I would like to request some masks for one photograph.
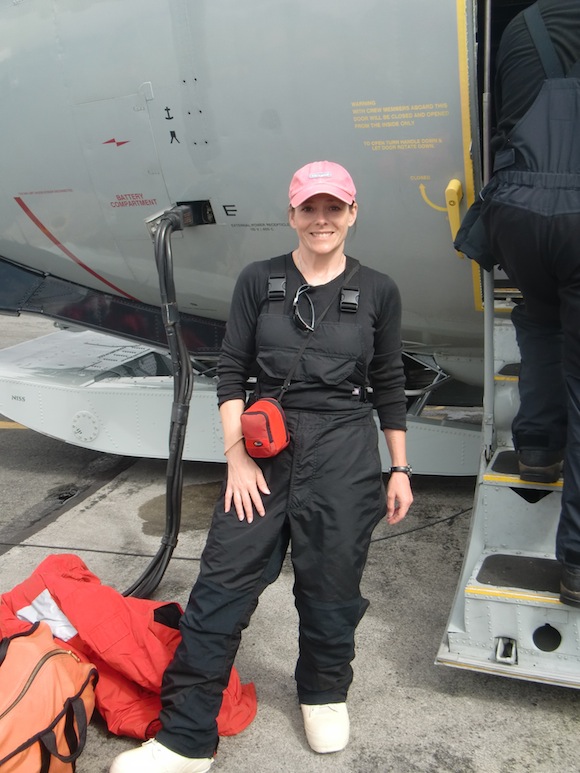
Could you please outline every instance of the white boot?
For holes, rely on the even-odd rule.
[[[346,703],[331,703],[320,705],[309,705],[301,704],[305,730],[308,742],[313,751],[320,753],[329,753],[339,751],[345,748],[349,740],[349,718]]]
[[[164,746],[153,738],[135,749],[124,752],[115,758],[110,768],[110,773],[207,773],[213,762],[213,758],[189,758],[176,753]]]

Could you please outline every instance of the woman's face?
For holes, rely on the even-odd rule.
[[[328,255],[338,250],[342,252],[349,227],[354,224],[357,214],[357,206],[355,202],[350,206],[344,202],[330,195],[322,193],[311,197],[297,207],[290,210],[289,218],[290,226],[296,230],[301,247],[317,255]]]

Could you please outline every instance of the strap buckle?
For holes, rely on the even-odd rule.
[[[343,312],[356,313],[358,309],[360,292],[359,288],[351,288],[343,287],[341,291],[340,310]]]
[[[286,274],[280,275],[270,275],[268,282],[268,301],[285,300],[286,290]]]

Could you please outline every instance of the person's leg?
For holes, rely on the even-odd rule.
[[[529,313],[524,303],[513,307],[512,316],[521,358],[518,387],[520,396],[520,406],[512,425],[514,445],[519,457],[521,479],[542,482],[554,482],[560,477],[564,449],[566,444],[566,427],[567,423],[566,392],[563,375],[562,361],[563,333],[559,322],[540,321]]]
[[[302,480],[296,480],[289,508],[292,545],[292,560],[295,572],[295,601],[300,619],[299,647],[300,651],[295,673],[299,700],[302,706],[309,743],[316,752],[337,751],[348,743],[348,715],[344,704],[353,676],[351,664],[355,654],[355,630],[369,604],[360,594],[360,584],[373,528],[385,514],[386,506],[377,443],[377,431],[372,416],[356,420],[331,417],[312,417],[302,429],[309,437],[308,447],[298,460],[305,473]]]
[[[265,587],[276,579],[280,571],[287,545],[287,539],[282,533],[262,576],[251,590],[245,592],[228,590],[200,576],[194,586],[180,625],[182,639],[170,664],[164,674],[161,693],[162,709],[160,716],[162,729],[156,736],[158,741],[174,751],[185,756],[205,757],[214,755],[218,743],[217,718],[243,631],[248,625],[251,617],[257,606],[259,596]]]
[[[560,284],[561,314],[564,337],[564,368],[568,400],[568,437],[565,461],[561,511],[556,542],[556,556],[563,565],[561,585],[561,602],[580,607],[580,325],[580,243],[578,236],[580,229],[580,214],[552,217],[552,250]]]
[[[560,599],[563,603],[580,608],[580,378],[568,374],[565,379],[568,390],[568,440],[565,460],[561,510],[556,541],[556,556],[562,565],[560,592]]]
[[[353,678],[351,663],[355,656],[355,630],[369,605],[367,600],[359,597],[349,603],[329,602],[317,602],[295,591],[296,605],[300,617],[299,649],[300,653],[295,672],[295,676],[307,740],[312,750],[318,753],[331,753],[344,749],[348,743],[350,734],[350,724],[346,701],[349,688]]]
[[[515,448],[518,453],[521,478],[541,482],[553,482],[559,478],[566,437],[566,399],[562,364],[563,338],[560,317],[560,280],[557,263],[551,251],[552,243],[550,230],[552,218],[492,200],[484,207],[483,218],[493,253],[508,277],[522,293],[524,304],[514,307],[512,315],[521,357],[519,384],[520,407],[512,425]]]
[[[207,542],[203,552],[199,574],[180,624],[182,640],[171,663],[164,674],[161,694],[162,710],[160,717],[163,728],[157,735],[159,741],[175,751],[188,756],[205,756],[213,753],[217,745],[217,729],[216,720],[243,630],[248,624],[263,589],[278,577],[288,545],[289,532],[286,520],[287,483],[291,460],[291,452],[283,452],[280,456],[263,464],[271,492],[266,501],[266,514],[263,518],[256,516],[251,524],[238,520],[233,512],[224,513],[222,496],[218,501]]]
[[[243,630],[248,624],[263,589],[279,575],[289,541],[289,530],[286,518],[287,482],[292,456],[289,449],[274,460],[264,461],[263,468],[271,493],[266,502],[266,514],[263,518],[256,516],[252,523],[240,522],[233,512],[225,513],[223,509],[223,492],[217,502],[207,542],[203,552],[199,576],[194,586],[180,624],[182,639],[170,664],[164,674],[161,693],[162,709],[160,716],[162,727],[152,746],[126,752],[118,757],[111,770],[120,773],[127,771],[156,770],[155,754],[172,755],[167,762],[167,770],[198,771],[197,764],[208,763],[208,767],[199,767],[200,773],[208,769],[218,744],[217,717]],[[166,764],[164,755],[157,763]]]
[[[569,375],[565,378],[568,389],[569,422],[568,427],[568,441],[566,457],[564,468],[564,481],[562,497],[562,510],[557,534],[556,557],[564,564],[580,567],[580,378]]]

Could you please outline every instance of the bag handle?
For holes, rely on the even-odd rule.
[[[292,377],[297,367],[299,361],[309,342],[311,337],[315,331],[315,326],[308,333],[304,340],[282,385],[278,399],[280,401],[285,393],[290,387]],[[321,314],[318,319],[317,324],[321,323],[326,314],[337,299],[341,291],[343,286],[347,285],[360,267],[360,263],[356,260],[354,265],[343,283]]]
[[[50,754],[59,760],[64,763],[71,763],[77,760],[84,749],[86,743],[87,731],[87,716],[85,706],[82,697],[78,696],[69,702],[66,713],[65,736],[71,753],[68,755],[64,755],[59,752],[54,731],[50,730],[40,736],[39,740],[42,746],[46,748]],[[74,723],[75,719],[79,733],[77,734]]]

